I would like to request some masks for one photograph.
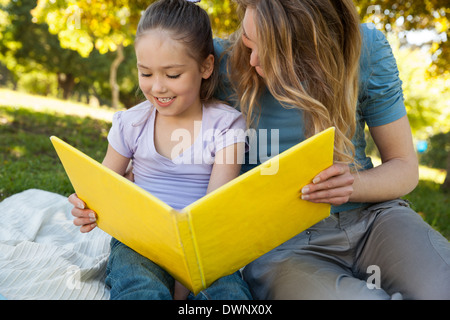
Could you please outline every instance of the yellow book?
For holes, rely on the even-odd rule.
[[[308,183],[321,171],[333,164],[334,128],[329,128],[274,157],[217,189],[178,212],[143,189],[56,137],[50,138],[77,194],[98,216],[98,227],[163,268],[195,294],[206,288],[219,278],[231,274],[257,258],[328,216],[330,212],[330,204],[315,204],[301,199],[301,188]]]

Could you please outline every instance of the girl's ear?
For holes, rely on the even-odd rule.
[[[214,55],[210,54],[204,61],[202,65],[201,71],[203,80],[204,79],[208,79],[211,75],[213,73],[214,67]]]

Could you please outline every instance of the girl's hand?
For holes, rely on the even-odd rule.
[[[185,288],[182,284],[175,280],[174,291],[173,299],[176,300],[186,300],[190,292],[189,289]]]
[[[91,231],[97,226],[96,221],[96,216],[95,212],[89,209],[85,209],[85,204],[82,200],[78,198],[75,193],[68,197],[69,202],[75,207],[70,211],[75,218],[73,222],[76,226],[81,226],[80,230],[83,234]]]
[[[350,171],[349,166],[344,164],[335,164],[320,173],[313,179],[313,183],[309,184],[302,188],[301,192],[302,192],[301,198],[315,203],[328,203],[332,205],[340,205],[348,202],[353,192],[353,186],[354,178]]]

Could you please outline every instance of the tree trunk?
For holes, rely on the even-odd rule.
[[[72,95],[73,90],[75,86],[75,79],[73,75],[71,74],[58,73],[57,78],[58,76],[58,85],[61,90],[62,88],[63,94],[63,99],[66,100]]]
[[[117,109],[119,106],[119,86],[117,82],[117,71],[119,66],[122,62],[124,59],[123,48],[122,44],[120,44],[117,49],[117,53],[116,57],[112,63],[110,69],[110,79],[109,79],[112,95],[112,108]]]
[[[450,191],[450,152],[448,152],[447,155],[447,163],[446,167],[447,172],[446,177],[441,187],[442,187],[442,189],[446,191]]]

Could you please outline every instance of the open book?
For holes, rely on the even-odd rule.
[[[230,274],[328,216],[330,212],[330,204],[316,204],[302,200],[300,190],[321,171],[333,164],[334,128],[329,128],[274,157],[217,189],[181,210],[177,211],[125,178],[114,172],[53,135],[51,140],[77,194],[98,216],[97,223],[98,227],[163,268],[195,294],[206,288],[219,278]],[[264,174],[264,170],[277,165],[276,174]]]

